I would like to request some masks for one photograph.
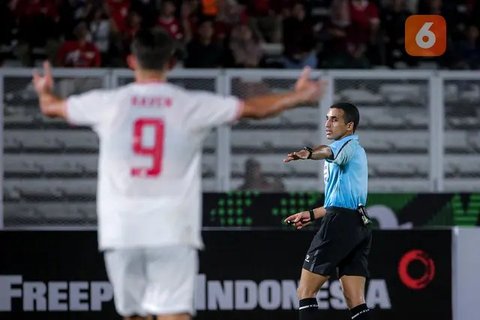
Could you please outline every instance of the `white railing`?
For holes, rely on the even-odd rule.
[[[247,122],[253,130],[264,127],[272,129],[273,135],[282,133],[285,129],[311,134],[310,144],[327,144],[323,131],[324,118],[330,105],[341,100],[349,100],[359,106],[361,114],[360,131],[376,141],[364,140],[372,167],[371,192],[411,192],[480,191],[480,168],[476,171],[475,159],[480,159],[480,122],[480,73],[471,71],[454,72],[450,71],[334,70],[312,72],[313,76],[326,79],[329,85],[316,113],[307,119],[298,119],[299,113],[291,112],[269,122]],[[249,90],[263,89],[268,86],[270,91],[278,92],[292,87],[299,70],[195,70],[179,69],[172,72],[169,77],[171,81],[191,89],[203,89],[226,95],[231,94],[248,95]],[[204,179],[204,190],[221,192],[236,189],[241,181],[241,167],[248,156],[258,156],[268,166],[272,157],[281,160],[285,150],[279,150],[263,148],[244,151],[231,143],[234,139],[251,130],[241,124],[231,127],[225,126],[217,129],[212,138],[211,150],[204,158],[209,160],[211,175]],[[133,74],[130,70],[107,69],[54,69],[54,75],[57,79],[59,93],[64,95],[94,87],[113,88],[133,80]],[[0,121],[4,121],[4,114],[16,109],[35,110],[36,100],[30,84],[31,78],[31,69],[6,69],[0,69],[0,105],[2,109]],[[323,169],[320,161],[316,169],[308,174],[308,168],[302,173],[291,167],[283,173],[287,190],[323,190]],[[456,159],[460,156],[449,150],[445,140],[451,134],[466,136],[469,141],[461,141],[470,150],[461,156],[473,168],[466,171]],[[452,126],[448,113],[458,109],[460,115],[466,114],[467,125],[463,126],[461,116]],[[384,147],[380,132],[391,132],[399,137],[398,141],[387,141]],[[429,141],[423,150],[420,143],[423,138]],[[0,161],[0,169],[5,169],[3,154]],[[298,147],[302,147],[304,142],[298,140]],[[406,161],[411,156],[416,157],[411,161]],[[302,128],[303,123],[307,125],[308,129]],[[0,228],[3,220],[0,213]],[[400,124],[406,120],[405,128]],[[409,173],[406,177],[401,170]],[[94,79],[90,83],[84,79]]]

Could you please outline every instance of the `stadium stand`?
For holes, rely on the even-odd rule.
[[[437,191],[432,181],[443,178],[443,191],[474,191],[480,188],[480,162],[478,158],[480,151],[480,99],[476,100],[477,87],[480,87],[480,80],[469,74],[444,74],[443,108],[437,109],[444,112],[443,153],[440,157],[442,174],[432,171],[432,118],[430,102],[435,100],[425,88],[435,74],[424,74],[421,79],[413,73],[415,79],[405,80],[405,75],[398,79],[388,72],[364,73],[356,71],[356,77],[342,78],[345,73],[331,72],[333,95],[326,97],[325,105],[348,98],[364,100],[358,103],[361,112],[360,139],[368,153],[369,161],[370,190],[377,192],[424,192]],[[4,184],[5,216],[8,223],[41,223],[51,218],[60,223],[69,224],[79,220],[94,221],[94,203],[96,186],[98,139],[94,133],[84,127],[74,127],[60,121],[43,118],[38,111],[37,102],[31,94],[29,70],[7,70],[0,70],[0,76],[5,85],[0,95],[3,99],[4,129]],[[203,152],[202,164],[203,186],[205,191],[219,191],[219,185],[227,185],[234,191],[244,182],[246,160],[253,157],[260,163],[266,177],[280,180],[287,191],[306,191],[323,189],[323,163],[306,161],[285,166],[281,161],[287,152],[309,145],[315,145],[324,142],[324,118],[322,106],[307,106],[287,112],[278,117],[256,122],[243,120],[226,131],[216,130],[207,137]],[[172,78],[173,82],[191,88],[221,91],[224,87],[244,97],[261,90],[281,92],[291,85],[298,72],[269,71],[273,76],[251,71],[232,71],[210,73],[183,70]],[[131,75],[122,71],[115,82],[98,79],[99,83],[129,83]],[[64,70],[61,79],[80,77],[75,72]],[[9,216],[16,204],[19,209],[14,218]],[[216,151],[230,149],[229,157]],[[397,93],[394,89],[396,83],[401,87]],[[230,168],[230,173],[223,172],[221,168]],[[223,165],[221,161],[230,161],[228,166]]]

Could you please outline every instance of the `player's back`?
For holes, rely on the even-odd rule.
[[[104,225],[102,219],[119,224],[118,228],[132,229],[142,229],[140,225],[135,228],[135,224],[183,223],[179,219],[197,219],[200,210],[201,158],[202,143],[212,127],[234,120],[239,110],[239,103],[237,99],[219,97],[210,93],[187,91],[171,84],[159,82],[135,83],[114,90],[100,90],[69,98],[68,109],[69,119],[74,123],[91,125],[100,137],[100,151],[98,177],[99,181],[97,198],[100,226]]]
[[[101,153],[100,174],[106,173],[111,183],[115,193],[129,197],[178,197],[180,192],[199,179],[200,159],[202,142],[208,133],[208,128],[203,127],[190,117],[197,112],[199,107],[194,99],[194,94],[189,95],[184,90],[165,83],[150,83],[148,84],[131,84],[117,91],[112,100],[115,106],[111,120],[99,132],[101,144]]]

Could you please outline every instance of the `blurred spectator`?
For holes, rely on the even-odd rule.
[[[127,17],[130,10],[131,2],[130,0],[106,0],[107,13],[110,18],[112,22],[112,31],[118,34],[121,34],[125,32],[127,28]]]
[[[454,46],[458,40],[464,38],[465,30],[466,26],[462,20],[467,20],[466,16],[461,19],[458,10],[457,1],[429,0],[418,1],[418,14],[425,14],[440,15],[444,17],[447,23],[447,50],[442,56],[429,58],[418,59],[420,67],[421,66],[426,64],[428,69],[442,67],[446,68],[456,64],[459,60],[455,57],[458,51]]]
[[[109,65],[113,67],[125,67],[126,65],[125,60],[126,56],[129,52],[128,40],[129,28],[128,24],[129,22],[128,16],[130,11],[131,4],[131,0],[106,0],[105,6],[108,17],[110,18],[111,26],[110,50]]]
[[[130,8],[131,11],[137,12],[142,19],[142,27],[148,28],[153,26],[157,23],[158,13],[157,6],[158,0],[132,0]]]
[[[282,16],[275,11],[272,5],[273,0],[248,0],[247,2],[248,13],[250,17],[250,23],[252,28],[260,38],[261,41],[271,43],[280,43],[282,39]]]
[[[57,57],[57,65],[64,67],[73,67],[77,68],[92,67],[100,67],[101,61],[100,52],[94,44],[88,40],[89,33],[85,22],[80,22],[75,28],[74,33],[76,37],[76,40],[65,41],[59,49]]]
[[[13,40],[13,36],[12,31],[15,25],[14,18],[10,9],[7,1],[2,1],[0,4],[0,21],[2,21],[2,28],[0,28],[0,46],[9,46]]]
[[[49,60],[54,61],[55,54],[57,50],[59,42],[59,32],[58,23],[60,18],[58,7],[56,0],[19,0],[11,2],[11,7],[18,21],[18,38],[17,53],[21,62],[25,66],[33,66],[35,61],[34,53],[34,49],[42,49]]]
[[[382,17],[385,33],[385,45],[386,63],[389,67],[393,68],[400,63],[407,63],[411,66],[413,63],[412,59],[405,51],[404,35],[405,31],[405,20],[412,14],[409,10],[407,6],[406,0],[389,0]]]
[[[126,28],[124,36],[123,34],[124,47],[129,49],[130,47],[131,42],[133,39],[135,35],[140,29],[142,25],[142,17],[138,12],[134,11],[129,11],[126,21]]]
[[[323,51],[320,56],[321,58],[320,65],[324,68],[365,68],[369,66],[369,61],[366,55],[367,48],[367,44],[357,38],[356,26],[352,24],[350,5],[348,0],[333,0],[331,7],[331,15],[330,20],[326,22],[321,36],[324,41]]]
[[[214,39],[214,30],[212,20],[206,19],[199,23],[196,36],[187,46],[187,58],[185,62],[185,66],[191,68],[212,68],[223,67],[225,56],[224,48],[222,44]]]
[[[33,66],[37,60],[49,59],[55,62],[60,40],[75,38],[73,31],[78,21],[86,21],[91,35],[91,40],[101,52],[103,66],[116,67],[125,67],[125,58],[129,51],[131,37],[139,28],[160,25],[181,42],[199,48],[199,22],[207,17],[212,21],[214,31],[209,48],[217,53],[214,57],[203,57],[191,58],[211,67],[224,66],[224,47],[237,47],[239,40],[235,34],[240,24],[249,25],[253,34],[251,38],[262,44],[265,56],[261,64],[248,62],[251,66],[298,68],[306,65],[330,68],[361,68],[386,65],[392,68],[418,65],[422,68],[435,68],[439,66],[450,68],[465,68],[476,65],[476,48],[472,45],[475,32],[470,26],[480,27],[480,0],[247,0],[6,0],[0,2],[0,19],[2,26],[0,33],[0,60],[16,57],[23,66]],[[447,21],[448,28],[447,51],[442,57],[430,58],[412,58],[404,52],[403,35],[404,21],[412,12],[422,14],[441,14]],[[242,56],[247,51],[254,52],[253,46],[241,47],[236,56]],[[247,65],[231,55],[233,63],[240,67]]]
[[[12,43],[14,38],[12,31],[15,26],[15,22],[12,13],[9,8],[7,1],[0,3],[0,21],[2,21],[2,28],[0,28],[0,68],[6,59],[10,57],[12,48]]]
[[[459,61],[452,67],[462,69],[480,69],[480,37],[479,28],[475,25],[470,25],[466,31],[466,35],[465,39],[461,41],[456,45],[456,49],[458,53],[458,57]]]
[[[349,5],[347,0],[334,0],[331,5],[331,11],[330,19],[325,24],[321,38],[324,43],[320,66],[327,68],[348,68],[356,64],[353,62],[354,58],[349,53],[348,49],[349,35],[349,29],[351,25]]]
[[[368,0],[350,0],[350,16],[352,25],[350,30],[352,42],[350,40],[348,51],[349,49],[351,55],[358,61],[362,60],[366,57],[365,61],[369,61],[375,64],[380,64],[378,42],[378,32],[380,25],[380,20],[377,6],[372,2]],[[365,65],[360,65],[356,67],[368,67],[369,63]]]
[[[308,67],[317,68],[317,59],[314,51],[315,43],[314,33],[312,24],[306,16],[305,8],[302,3],[297,3],[292,6],[291,16],[287,18],[283,21],[283,42],[284,50],[283,59],[284,67],[288,69]]]
[[[91,35],[91,39],[100,52],[103,66],[108,65],[110,44],[111,24],[109,20],[103,7],[99,7],[95,8],[92,14],[92,17],[89,26],[89,30]]]
[[[233,60],[233,66],[237,68],[255,68],[259,66],[262,56],[262,50],[259,41],[255,36],[249,26],[245,24],[239,24],[233,28],[230,37],[229,48],[232,54]]]
[[[215,38],[219,41],[226,41],[234,26],[248,22],[248,17],[247,12],[245,6],[241,5],[235,0],[223,0],[219,2],[218,8],[219,10],[215,18],[214,29]]]
[[[448,35],[455,38],[461,36],[464,31],[466,27],[465,23],[468,22],[468,16],[460,12],[459,8],[464,1],[452,0],[423,0],[418,2],[418,14],[436,15],[440,15],[444,17],[448,25],[447,30]]]
[[[184,42],[187,43],[191,41],[196,31],[200,16],[200,5],[199,0],[186,0],[182,2],[181,13],[181,21],[184,33]]]
[[[477,17],[480,17],[480,0],[474,0],[475,2],[470,6],[474,8],[473,9],[471,12],[471,23],[476,25],[479,29],[480,27],[480,19]]]
[[[84,9],[94,0],[91,0],[86,3],[75,1],[60,1],[59,12],[60,19],[57,25],[61,33],[60,38],[67,39],[74,39],[73,31],[79,19],[85,19],[85,17],[84,13],[86,13],[87,9]],[[90,20],[92,12],[88,11],[90,15],[85,20]],[[78,18],[80,16],[83,18]]]
[[[274,192],[279,192],[284,191],[285,188],[283,183],[279,177],[275,178],[272,182],[267,178],[262,171],[261,164],[256,160],[250,157],[245,163],[245,179],[243,184],[239,188],[239,190],[244,191],[251,191]]]
[[[158,18],[157,25],[164,29],[173,39],[179,41],[183,38],[183,34],[180,23],[176,17],[176,7],[174,1],[170,0],[165,0],[161,2],[160,14]]]
[[[219,11],[218,0],[201,0],[201,11],[203,16],[214,18],[218,13]]]

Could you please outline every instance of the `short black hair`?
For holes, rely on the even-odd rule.
[[[353,121],[354,125],[353,131],[354,133],[359,123],[360,117],[358,109],[354,104],[345,102],[340,102],[332,105],[330,108],[334,108],[341,109],[344,111],[344,119],[346,124]]]
[[[138,31],[134,37],[131,46],[131,52],[136,58],[140,68],[148,70],[164,70],[174,55],[176,48],[175,40],[163,30],[158,28],[154,28],[152,29],[143,29]]]

